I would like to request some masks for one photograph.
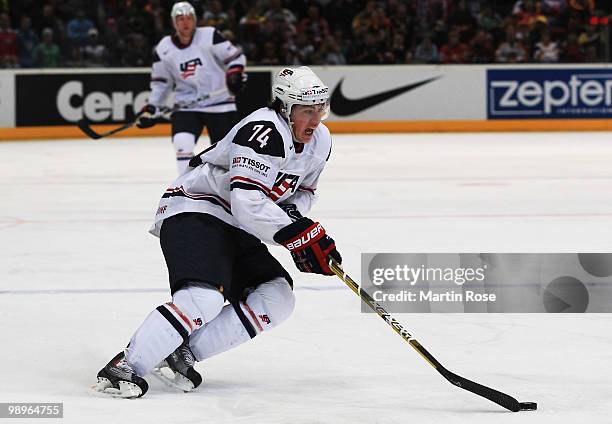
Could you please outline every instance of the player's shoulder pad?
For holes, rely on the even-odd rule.
[[[227,41],[225,37],[217,30],[215,28],[213,36],[213,44],[218,44]]]
[[[233,139],[233,143],[250,148],[259,154],[284,158],[285,156],[285,148],[283,139],[274,122],[267,120],[253,120],[245,122],[243,126],[239,129]]]
[[[194,43],[201,45],[210,46],[213,42],[214,34],[217,30],[213,27],[207,26],[196,27],[196,34],[194,34]]]
[[[166,35],[158,43],[154,50],[154,63],[157,59],[159,60],[169,53],[169,52],[175,48],[170,36]]]

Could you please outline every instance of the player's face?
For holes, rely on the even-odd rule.
[[[175,27],[178,33],[182,37],[190,37],[195,29],[196,23],[194,17],[191,15],[178,15],[175,20]]]
[[[307,143],[311,141],[315,130],[327,112],[326,105],[322,104],[320,105],[293,105],[291,112],[291,120],[293,124],[293,132],[296,140],[302,143]]]

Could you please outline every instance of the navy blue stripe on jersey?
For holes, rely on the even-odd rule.
[[[235,60],[241,56],[242,55],[242,51],[238,50],[235,54],[228,58],[224,60],[224,64],[227,64]]]
[[[267,196],[268,194],[264,189],[256,185],[242,182],[234,182],[230,184],[230,190],[239,189],[250,190],[254,190],[259,191],[263,193]]]
[[[225,101],[211,104],[205,106],[205,107],[221,105],[226,104],[233,104],[236,102],[233,100],[227,100],[229,101]]]
[[[305,187],[301,186],[300,187],[299,185],[298,190],[305,191],[309,192],[314,195],[315,193],[315,189]]]
[[[213,44],[218,44],[227,41],[223,36],[218,30],[215,30],[213,36]]]
[[[169,81],[165,78],[159,77],[151,77],[151,81],[154,82],[161,82],[166,83]]]
[[[242,310],[238,302],[232,302],[231,304],[244,327],[251,338],[254,338],[257,334],[257,333],[254,327],[248,319]]]
[[[161,305],[156,308],[166,319],[170,323],[183,339],[187,344],[189,340],[189,334],[182,324],[178,321],[174,315],[165,307],[165,306]]]
[[[211,150],[217,146],[216,142],[210,146],[191,159],[189,163],[189,166],[194,168],[202,164],[203,163],[201,157],[203,155]]]
[[[326,157],[326,162],[328,161],[331,155],[332,149],[332,143],[330,143],[330,148],[327,158]]]
[[[285,157],[285,149],[283,140],[281,135],[272,121],[251,121],[244,124],[237,132],[232,143],[247,147],[260,154],[276,157]]]
[[[153,59],[153,63],[161,61],[161,60],[156,50],[154,50]]]
[[[250,179],[250,178],[239,176],[235,176],[231,178],[230,183],[237,183],[238,181],[251,185],[258,187],[264,194],[269,195],[271,190],[262,183],[255,180]]]
[[[180,187],[170,188],[163,194],[162,198],[185,197],[194,200],[203,201],[207,201],[223,208],[225,212],[231,215],[231,208],[230,204],[221,198],[215,195],[209,194],[193,194],[185,192],[182,186]]]

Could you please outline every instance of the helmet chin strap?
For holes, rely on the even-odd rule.
[[[296,136],[294,132],[294,124],[291,120],[286,108],[284,106],[281,110],[281,116],[285,119],[288,124],[290,128],[291,133],[293,142],[295,142],[303,144],[303,142],[299,141],[296,137]]]

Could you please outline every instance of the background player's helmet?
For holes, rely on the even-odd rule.
[[[304,105],[315,105],[319,104],[324,105],[321,115],[321,120],[327,119],[329,112],[329,89],[309,67],[304,66],[296,68],[283,68],[275,77],[273,83],[272,94],[273,100],[277,100],[282,103],[281,114],[290,122],[291,109],[295,104]]]
[[[189,2],[183,1],[185,2],[178,2],[174,4],[171,10],[171,17],[173,26],[177,17],[177,16],[186,15],[192,15],[197,22],[197,18],[196,13],[194,8]]]

